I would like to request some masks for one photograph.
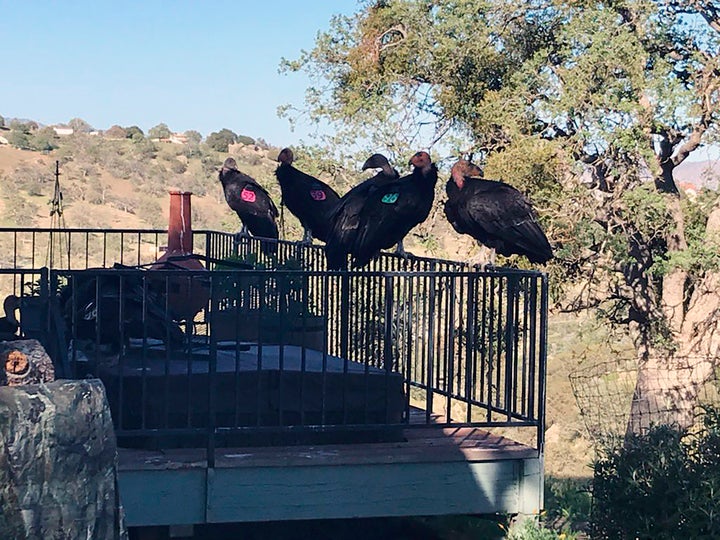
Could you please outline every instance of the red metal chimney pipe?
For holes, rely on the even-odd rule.
[[[192,211],[191,208],[191,192],[175,191],[170,191],[170,202],[168,232],[168,242],[167,251],[176,254],[189,254],[193,252],[193,238],[191,222]]]
[[[175,257],[193,254],[193,237],[191,221],[191,192],[185,192],[174,190],[170,192],[170,205],[168,227],[168,243],[167,250],[156,262],[152,267],[153,270],[171,269],[206,270],[200,261],[193,258],[187,259],[171,260]],[[160,289],[168,289],[168,302],[175,319],[182,320],[192,320],[197,313],[206,306],[209,296],[209,287],[207,281],[195,277],[187,279],[177,275],[160,284]]]

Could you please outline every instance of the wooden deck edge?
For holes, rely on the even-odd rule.
[[[474,428],[437,428],[420,430],[408,429],[404,441],[388,442],[289,446],[220,448],[215,451],[215,468],[238,468],[369,465],[452,462],[468,463],[492,461],[532,459],[538,457],[538,450],[507,438],[495,436],[486,431]],[[202,448],[153,450],[121,449],[119,451],[119,471],[147,470],[207,469],[206,451]]]
[[[542,506],[542,457],[478,462],[454,462],[293,466],[279,467],[145,470],[121,471],[119,478],[120,496],[129,526],[370,517],[467,514],[536,513]]]

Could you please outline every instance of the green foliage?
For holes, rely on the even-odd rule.
[[[593,538],[658,540],[684,538],[718,538],[720,534],[720,515],[717,498],[720,482],[720,409],[707,407],[700,428],[695,432],[678,431],[668,426],[652,427],[647,434],[630,436],[622,448],[611,450],[594,464],[592,522]]]
[[[52,127],[45,127],[38,130],[29,137],[29,145],[32,149],[46,152],[58,148],[59,138]]]
[[[7,137],[9,144],[17,148],[24,149],[30,149],[30,143],[31,135],[28,130],[19,128],[17,127],[12,128],[10,132]]]
[[[585,297],[564,299],[574,310],[606,303],[606,313],[632,306],[637,312],[638,348],[652,346],[659,331],[664,340],[668,329],[653,322],[662,311],[664,275],[679,266],[692,272],[682,292],[687,297],[702,289],[696,285],[706,270],[718,267],[715,244],[702,229],[708,221],[689,215],[688,239],[683,237],[684,213],[694,210],[679,206],[671,169],[701,144],[711,141],[720,120],[720,95],[716,90],[718,50],[720,45],[716,10],[707,2],[684,3],[655,0],[641,2],[521,0],[502,2],[468,0],[364,2],[354,16],[333,18],[328,31],[317,36],[314,48],[280,64],[284,73],[303,71],[312,79],[303,107],[283,106],[280,114],[329,125],[337,131],[324,139],[327,148],[363,147],[369,150],[391,149],[393,155],[407,155],[414,147],[437,147],[451,162],[464,153],[486,166],[486,176],[507,180],[530,197],[555,249],[556,258],[548,267],[556,300],[579,291]],[[637,302],[638,291],[647,296]]]
[[[194,130],[189,130],[184,133],[188,141],[188,145],[198,145],[202,140],[202,135],[198,131]]]
[[[568,534],[574,534],[588,522],[591,511],[591,499],[589,481],[570,478],[556,478],[545,476],[545,509],[544,519],[546,526],[551,525],[552,529]]]
[[[218,132],[214,132],[209,135],[206,140],[206,144],[212,149],[218,152],[227,152],[230,144],[237,142],[237,134],[226,128],[224,128]]]
[[[148,132],[148,137],[152,139],[158,139],[169,138],[172,134],[172,133],[168,126],[164,123],[161,123],[151,128]]]
[[[127,131],[119,125],[113,125],[103,133],[103,137],[113,139],[123,139],[128,137]]]
[[[518,524],[511,528],[506,536],[507,540],[572,540],[578,537],[572,534],[564,533],[559,534],[552,530],[545,527],[541,524],[530,518],[523,520]]]
[[[13,183],[4,182],[1,195],[4,200],[3,223],[4,226],[28,227],[33,225],[34,220],[40,208],[36,202],[23,197],[18,197],[18,186]],[[28,172],[28,176],[33,173]]]
[[[238,135],[236,138],[236,142],[241,143],[247,145],[251,145],[255,144],[255,140],[251,137],[244,135]]]
[[[138,126],[134,126],[125,127],[126,137],[135,141],[139,141],[144,139],[144,132]]]
[[[93,131],[93,127],[89,123],[82,119],[78,118],[73,118],[68,122],[68,126],[74,130],[74,133],[88,133]]]

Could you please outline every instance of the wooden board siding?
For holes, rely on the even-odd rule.
[[[406,442],[310,446],[226,448],[216,450],[216,468],[207,469],[203,450],[180,449],[158,452],[120,449],[120,492],[129,525],[143,525],[388,516],[508,512],[536,513],[542,505],[542,462],[536,450],[475,428],[420,428],[406,430]]]

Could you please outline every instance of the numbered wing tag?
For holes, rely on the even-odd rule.
[[[387,204],[391,204],[395,203],[398,199],[399,197],[399,193],[388,193],[382,197],[381,202]]]
[[[253,203],[256,201],[256,196],[255,192],[245,187],[241,192],[241,199],[246,202]]]
[[[326,195],[324,191],[320,189],[312,189],[314,190],[310,190],[310,195],[313,200],[318,201],[322,201],[326,200]]]

